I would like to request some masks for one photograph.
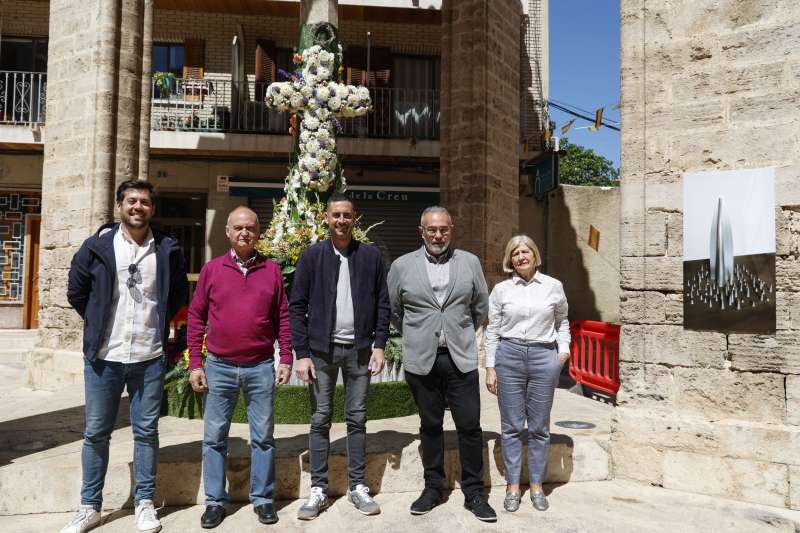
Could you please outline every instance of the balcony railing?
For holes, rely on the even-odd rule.
[[[289,127],[289,114],[270,110],[262,101],[268,84],[261,82],[241,84],[226,80],[215,80],[175,79],[171,86],[165,89],[153,84],[151,124],[154,130],[272,134],[287,134]],[[386,88],[370,89],[374,110],[363,117],[341,120],[342,131],[340,135],[351,137],[434,139],[439,139],[439,91],[428,90]]]
[[[36,72],[0,71],[0,124],[22,125],[43,124],[45,120],[46,92],[46,73]]]
[[[171,86],[163,90],[153,83],[151,125],[152,130],[271,134],[287,134],[289,126],[289,114],[270,110],[261,102],[268,83],[237,84],[229,80],[216,80],[174,79]],[[373,111],[362,117],[341,120],[341,136],[354,137],[435,140],[439,138],[439,93],[434,90],[387,88],[371,88]],[[47,74],[39,72],[0,71],[0,124],[23,125],[41,124],[45,123]]]

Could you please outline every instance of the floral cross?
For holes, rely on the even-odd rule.
[[[335,131],[338,125],[337,117],[355,117],[367,114],[371,101],[368,88],[336,83],[332,78],[335,59],[334,54],[316,45],[303,50],[300,68],[292,76],[290,81],[272,83],[267,90],[266,104],[280,112],[294,112],[300,115],[298,163],[291,169],[288,186],[295,189],[306,187],[313,190],[326,191],[336,181],[337,161]]]
[[[295,55],[295,62],[300,65],[288,81],[269,84],[265,103],[280,112],[292,112],[301,117],[296,155],[290,168],[284,189],[286,195],[276,204],[270,226],[261,240],[263,253],[276,260],[286,273],[292,271],[300,251],[326,235],[323,220],[324,205],[310,199],[309,191],[325,192],[333,185],[344,191],[345,184],[336,150],[335,131],[341,128],[336,117],[355,117],[365,115],[370,109],[371,101],[368,88],[349,86],[332,80],[336,63],[341,64],[342,50],[339,44],[337,55],[316,44],[303,50],[302,56]],[[298,129],[295,117],[292,122],[294,132]]]

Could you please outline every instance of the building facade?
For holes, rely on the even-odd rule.
[[[645,0],[621,1],[622,130],[621,243],[621,389],[612,430],[613,475],[671,488],[780,507],[800,508],[800,292],[800,228],[797,215],[800,204],[800,111],[795,103],[800,84],[800,7],[790,2],[732,2],[700,1],[669,3]],[[777,332],[768,336],[684,330],[683,325],[683,180],[686,173],[707,170],[775,168]]]
[[[29,359],[30,380],[47,388],[80,379],[80,320],[68,305],[64,295],[70,259],[84,239],[113,217],[113,190],[118,182],[135,176],[151,180],[159,190],[155,225],[174,233],[182,243],[191,274],[228,247],[223,228],[226,214],[236,205],[249,205],[260,214],[263,228],[270,222],[273,200],[281,195],[292,144],[288,116],[267,109],[263,103],[264,88],[290,70],[299,24],[300,1],[191,2],[187,0],[0,1],[0,237],[3,247],[0,322],[4,328],[39,328],[39,345]],[[520,162],[542,153],[543,104],[542,59],[529,56],[534,49],[546,55],[541,24],[546,18],[546,1],[339,1],[339,37],[344,49],[344,82],[370,85],[375,110],[363,118],[345,120],[337,146],[363,225],[384,221],[370,233],[387,262],[419,245],[416,225],[423,207],[441,202],[453,210],[460,233],[459,245],[479,254],[491,279],[501,277],[499,247],[519,226]]]

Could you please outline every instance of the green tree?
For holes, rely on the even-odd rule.
[[[559,179],[560,183],[565,184],[591,186],[619,186],[619,171],[610,160],[596,153],[591,149],[578,145],[570,143],[567,138],[561,138],[561,150],[566,150],[566,154],[560,158]]]

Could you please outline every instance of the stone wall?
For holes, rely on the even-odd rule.
[[[612,455],[615,476],[673,488],[800,510],[800,342],[800,110],[797,106],[800,84],[800,4],[776,0],[764,2],[622,0],[621,5],[622,158],[621,297],[622,338],[620,372],[622,384],[612,432]],[[777,333],[773,335],[741,335],[688,331],[682,328],[682,174],[698,170],[755,168],[776,167],[777,282]]]
[[[528,234],[536,243],[542,255],[544,272],[562,281],[569,304],[569,319],[574,320],[596,320],[615,323],[619,322],[619,220],[620,188],[563,185],[549,195],[546,201],[538,201],[529,196],[521,195],[519,202],[520,232]],[[598,250],[591,248],[588,243],[590,225],[598,229],[600,236]]]
[[[441,184],[442,203],[451,210],[455,224],[455,244],[478,255],[482,261],[490,285],[505,277],[497,260],[502,254],[506,241],[518,228],[519,150],[519,94],[521,7],[519,0],[445,0],[442,5]]]
[[[83,322],[66,300],[67,275],[71,259],[86,238],[96,231],[99,226],[113,219],[115,182],[138,175],[140,143],[138,125],[142,105],[140,92],[141,54],[144,9],[141,2],[134,0],[58,0],[50,3],[48,74],[47,141],[45,146],[42,182],[42,219],[39,288],[40,292],[39,337],[37,347],[28,357],[29,380],[38,386],[53,387],[82,377],[81,343]]]

